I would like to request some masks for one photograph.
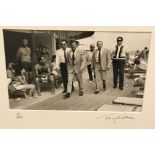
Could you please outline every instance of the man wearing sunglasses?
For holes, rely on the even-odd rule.
[[[61,49],[59,49],[56,53],[56,67],[59,72],[60,69],[63,84],[64,88],[63,93],[66,93],[67,91],[68,76],[67,65],[67,54],[69,50],[70,52],[70,48],[67,47],[67,40],[62,40],[61,43]]]
[[[124,82],[124,70],[126,62],[129,60],[129,54],[126,48],[123,44],[123,37],[118,37],[117,39],[117,43],[114,50],[112,52],[112,56],[113,72],[113,87],[114,89],[117,88],[117,84],[119,81],[119,89],[122,90],[123,90]]]

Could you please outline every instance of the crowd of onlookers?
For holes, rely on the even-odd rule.
[[[23,94],[22,92],[23,92],[27,95],[27,99],[28,98],[36,97],[41,95],[41,85],[45,83],[51,86],[51,92],[52,96],[55,92],[55,89],[57,85],[61,84],[61,76],[60,74],[55,68],[56,55],[53,55],[50,59],[48,50],[46,47],[42,46],[36,49],[37,57],[37,63],[33,66],[31,58],[31,51],[29,47],[28,46],[28,42],[27,38],[23,38],[22,43],[24,44],[18,49],[15,63],[8,63],[7,68],[8,89],[9,93],[9,97],[17,98],[18,101],[18,95]]]

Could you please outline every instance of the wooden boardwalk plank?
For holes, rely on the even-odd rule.
[[[35,103],[28,104],[24,104],[21,108],[18,104],[18,106],[12,106],[14,109],[19,108],[17,109],[38,110],[63,110],[90,111],[95,111],[103,109],[106,111],[107,110],[105,107],[101,107],[104,105],[108,105],[107,108],[111,108],[116,111],[120,111],[119,108],[123,111],[130,111],[134,108],[132,107],[126,107],[118,106],[116,109],[116,106],[112,105],[112,101],[119,97],[135,97],[135,95],[133,92],[133,81],[132,79],[128,79],[126,73],[125,76],[125,83],[124,90],[114,89],[112,88],[113,84],[112,73],[112,69],[108,72],[107,85],[107,89],[106,91],[102,91],[98,94],[94,94],[95,88],[95,82],[89,83],[88,80],[88,75],[87,70],[85,71],[83,76],[84,78],[84,96],[78,96],[78,89],[77,82],[75,82],[76,87],[74,92],[71,94],[71,98],[67,99],[63,99],[63,94],[61,94],[61,89],[56,91],[60,91],[53,97],[52,97],[48,95],[44,97],[44,100],[39,101]]]
[[[143,100],[142,98],[135,98],[129,97],[131,98],[127,97],[119,97],[113,101],[114,104],[118,104],[131,105],[135,105],[142,106]]]

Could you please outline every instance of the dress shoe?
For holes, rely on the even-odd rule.
[[[83,96],[84,95],[83,91],[80,91],[79,94],[79,96]]]
[[[120,90],[123,90],[123,87],[119,87]]]
[[[70,93],[66,93],[63,97],[65,99],[70,98]]]
[[[66,93],[67,91],[68,90],[63,90],[62,93]]]
[[[116,86],[115,84],[113,87],[114,89],[118,87]]]
[[[94,95],[95,94],[97,94],[101,92],[99,91],[95,91]]]

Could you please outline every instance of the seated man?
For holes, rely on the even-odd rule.
[[[135,55],[134,62],[134,70],[141,70],[146,71],[147,67],[147,61],[143,58],[142,54],[138,54],[140,55]]]
[[[46,59],[44,56],[42,56],[38,58],[38,64],[35,65],[36,82],[36,84],[39,97],[40,95],[41,97],[41,93],[40,86],[41,88],[41,83],[48,83],[50,84],[52,88],[51,92],[52,96],[55,92],[55,82],[53,76],[52,74],[51,76],[51,73],[50,66],[47,64]]]

